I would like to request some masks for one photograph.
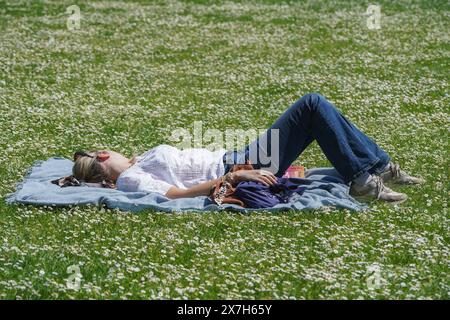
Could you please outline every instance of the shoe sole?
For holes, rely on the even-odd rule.
[[[383,184],[390,185],[402,185],[406,186],[421,185],[425,184],[425,181],[415,183],[413,182],[401,182],[393,180],[386,180],[388,181],[383,181]]]
[[[383,201],[385,202],[389,204],[394,205],[400,204],[408,200],[408,198],[404,198],[406,199],[395,201]],[[380,200],[382,201],[384,200]]]
[[[389,204],[393,204],[393,205],[402,203],[409,199],[408,198],[407,196],[405,199],[394,201],[390,201],[379,199],[374,199],[373,197],[359,196],[354,196],[350,194],[350,196],[357,200],[361,202],[371,203],[372,202],[379,201],[384,202]]]

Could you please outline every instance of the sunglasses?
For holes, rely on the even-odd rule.
[[[95,157],[89,154],[84,151],[76,151],[74,154],[74,161],[75,161],[80,157],[86,157],[93,158]]]
[[[74,153],[74,161],[75,161],[80,157],[84,157],[95,158],[99,161],[102,162],[108,159],[109,157],[109,155],[106,155],[98,154],[98,152],[95,152],[95,155],[93,156],[89,154],[84,151],[78,151]]]

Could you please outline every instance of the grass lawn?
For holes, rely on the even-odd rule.
[[[366,24],[368,1],[300,1],[296,2],[260,1],[26,1],[0,0],[0,197],[10,194],[35,160],[58,156],[70,158],[76,149],[108,148],[127,155],[140,154],[161,143],[174,144],[168,139],[175,128],[192,128],[193,121],[203,121],[203,129],[266,128],[291,104],[307,92],[321,92],[406,169],[425,178],[428,183],[419,187],[396,187],[410,196],[408,201],[398,206],[372,202],[370,211],[360,213],[331,209],[298,212],[237,214],[228,212],[171,214],[149,211],[136,214],[92,207],[54,208],[0,204],[0,299],[42,299],[91,298],[135,299],[182,298],[352,299],[363,298],[412,299],[448,299],[450,291],[449,254],[449,121],[450,7],[447,1],[376,1],[381,7],[381,30],[369,30]],[[315,144],[295,162],[309,168],[330,165]],[[81,9],[80,30],[68,30],[66,7],[76,3]],[[79,290],[66,286],[73,272],[71,266],[79,269],[82,277]]]

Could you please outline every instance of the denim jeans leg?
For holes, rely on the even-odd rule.
[[[295,160],[312,141],[316,140],[327,158],[348,183],[366,172],[375,171],[385,167],[391,158],[372,140],[363,133],[340,113],[333,104],[320,94],[312,93],[304,96],[298,100],[283,113],[265,133],[245,148],[248,153],[249,148],[257,149],[258,157],[256,162],[252,162],[258,167],[265,168],[270,167],[265,163],[260,163],[261,156],[272,158],[271,152],[277,148],[272,149],[272,129],[278,129],[279,140],[277,141],[278,147],[278,162],[275,167],[271,164],[270,169],[277,176],[282,176],[291,163]]]

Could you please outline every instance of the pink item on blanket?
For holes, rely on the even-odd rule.
[[[305,167],[301,166],[290,166],[286,171],[282,178],[304,178],[305,176]]]

